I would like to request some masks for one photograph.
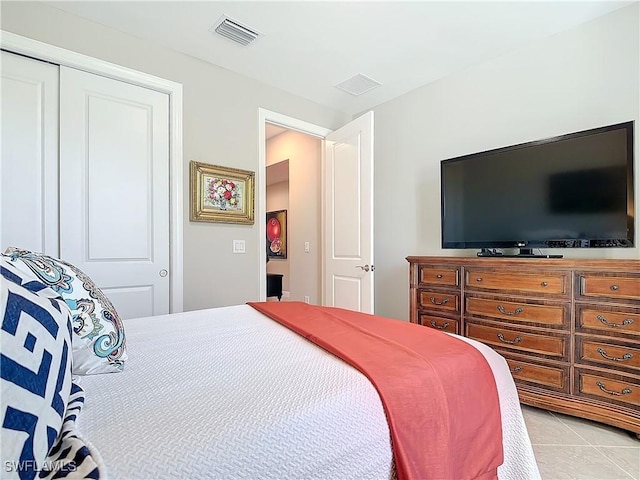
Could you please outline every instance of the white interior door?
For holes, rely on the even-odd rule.
[[[167,94],[66,67],[60,67],[60,255],[86,272],[107,295],[123,318],[169,313],[169,264],[170,257],[169,232],[169,106]]]
[[[324,210],[325,214],[324,231],[324,304],[372,314],[374,310],[373,207],[373,111],[362,116],[326,136],[324,184]]]
[[[0,171],[1,187],[0,251],[12,246],[58,257],[58,66],[2,51],[1,76],[1,154]]]

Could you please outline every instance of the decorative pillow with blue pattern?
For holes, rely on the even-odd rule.
[[[87,275],[76,267],[62,260],[42,254],[11,247],[3,254],[19,271],[35,280],[48,286],[61,296],[69,307],[72,313],[73,343],[73,373],[79,375],[121,372],[127,359],[124,327],[112,303]]]
[[[43,464],[61,429],[71,390],[72,377],[71,366],[72,335],[70,310],[62,299],[46,285],[23,276],[4,259],[0,264],[0,346],[1,426],[2,478],[32,479],[43,469]]]

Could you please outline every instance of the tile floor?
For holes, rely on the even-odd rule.
[[[536,458],[543,480],[563,480],[567,479],[584,480],[640,480],[640,440],[625,431],[599,423],[523,405],[523,413]]]

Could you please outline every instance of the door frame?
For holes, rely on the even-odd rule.
[[[165,93],[169,96],[169,127],[170,223],[170,313],[183,312],[183,137],[182,130],[183,88],[181,84],[58,47],[6,31],[0,29],[0,48],[15,53],[100,75],[109,78],[122,81]],[[266,247],[263,242],[262,255]],[[263,225],[265,220],[263,214],[262,219]],[[264,127],[262,133],[264,139]]]
[[[333,130],[295,118],[261,108],[258,108],[258,169],[256,187],[257,209],[257,227],[259,259],[259,301],[266,301],[266,237],[265,233],[266,221],[266,122],[322,139],[321,146],[321,154],[322,170],[321,184],[324,185],[324,161],[325,137]],[[320,248],[321,271],[321,299],[324,304],[324,246]],[[321,188],[320,208],[321,216],[321,235],[323,235],[324,203],[324,192]]]

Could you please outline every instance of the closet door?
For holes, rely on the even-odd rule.
[[[0,250],[4,251],[10,245],[58,257],[58,66],[2,51],[1,64],[1,107],[0,212]]]
[[[169,119],[168,95],[155,91],[66,67],[60,67],[60,242],[61,256],[85,271],[110,298],[122,318],[169,313],[169,146],[168,137]]]

